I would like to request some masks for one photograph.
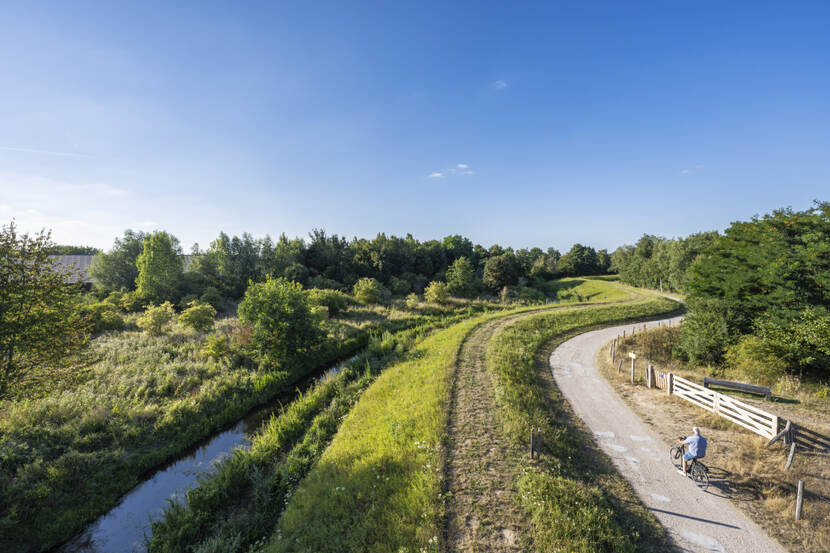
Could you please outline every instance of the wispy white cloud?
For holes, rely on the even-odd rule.
[[[468,169],[469,167],[469,165],[465,163],[460,163],[456,165],[457,168],[462,169]]]
[[[501,80],[496,80],[496,81],[492,83],[493,88],[497,90],[501,90],[505,89],[508,85],[507,81]]]
[[[463,171],[463,174],[467,175],[471,175],[474,174],[474,171],[470,170],[467,170]]]
[[[444,176],[443,172],[433,172],[428,175],[428,178],[440,178],[444,177]]]
[[[706,165],[702,164],[697,164],[692,168],[685,168],[679,171],[680,174],[689,174],[706,168]]]
[[[37,154],[56,156],[75,157],[89,157],[87,154],[46,150],[36,149],[5,146],[0,146],[0,151]]]

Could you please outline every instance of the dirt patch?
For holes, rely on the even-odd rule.
[[[710,442],[705,461],[711,470],[712,482],[709,492],[726,497],[787,549],[795,553],[817,553],[830,551],[830,454],[800,450],[790,470],[784,471],[787,449],[782,443],[766,448],[767,440],[724,419],[684,401],[667,396],[663,390],[646,389],[640,370],[637,384],[631,385],[628,359],[623,364],[622,375],[610,362],[608,344],[597,353],[596,365],[622,399],[665,441],[674,441],[678,436],[690,434],[692,426],[699,426]],[[812,411],[807,411],[791,404],[779,404],[742,397],[741,400],[808,426],[821,433],[830,434],[830,420]],[[795,491],[798,479],[804,480],[806,489],[803,517],[798,523],[794,519]],[[689,373],[682,375],[696,381],[703,380]],[[664,370],[659,364],[655,363],[656,370]],[[638,365],[645,366],[646,361],[638,361]]]

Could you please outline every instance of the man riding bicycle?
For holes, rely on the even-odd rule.
[[[705,456],[707,445],[707,439],[700,435],[700,428],[695,426],[693,429],[693,434],[687,438],[680,438],[679,441],[685,445],[687,449],[682,458],[682,470],[678,469],[679,473],[685,476],[687,475],[687,461],[697,458],[702,458]]]

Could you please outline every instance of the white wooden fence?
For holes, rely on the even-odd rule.
[[[670,393],[731,421],[769,439],[773,438],[778,432],[779,423],[778,416],[759,409],[754,406],[709,389],[676,375],[672,375]]]

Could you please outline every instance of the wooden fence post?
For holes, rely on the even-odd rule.
[[[667,373],[666,376],[666,388],[667,394],[668,396],[672,395],[673,378],[673,374],[671,373]]]
[[[797,494],[795,514],[795,519],[796,521],[800,520],[802,512],[803,501],[804,487],[804,482],[799,479],[797,487]]]
[[[531,459],[535,458],[534,457],[534,449],[535,451],[534,444],[534,430],[535,429],[531,428],[530,439],[530,451]]]
[[[623,362],[623,361],[624,360],[620,359],[618,367],[618,375],[621,374],[621,369]]]
[[[630,381],[631,379],[631,384],[634,384],[635,380],[635,358],[632,358],[631,363],[631,376]]]
[[[789,470],[791,466],[794,459],[794,455],[796,450],[796,445],[797,445],[795,441],[791,444],[790,450],[787,461],[785,466],[785,470]]]
[[[646,382],[647,380],[647,388],[649,389],[653,388],[654,380],[653,376],[654,368],[652,364],[649,364],[647,367]]]
[[[612,366],[614,362],[615,350],[616,340],[615,338],[611,345],[611,350],[610,352],[611,360]]]

